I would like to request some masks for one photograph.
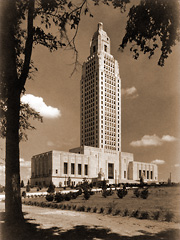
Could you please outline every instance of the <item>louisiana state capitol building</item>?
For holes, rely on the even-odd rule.
[[[90,55],[83,64],[82,69],[82,75],[80,83],[80,147],[71,149],[67,152],[54,150],[33,156],[31,160],[31,185],[48,185],[51,181],[57,186],[75,185],[81,182],[86,178],[90,182],[100,181],[105,179],[109,184],[128,183],[138,183],[142,175],[146,182],[158,182],[158,170],[157,165],[149,163],[134,161],[134,155],[131,153],[122,152],[121,147],[121,82],[118,63],[110,53],[110,39],[107,34],[103,29],[103,24],[98,22],[98,27],[92,38],[90,45]]]
[[[97,31],[95,32],[91,42],[90,49],[90,55],[87,59],[82,68],[81,89],[81,132],[80,136],[81,146],[83,145],[101,148],[119,151],[121,151],[121,82],[119,74],[119,68],[118,63],[110,53],[110,39],[107,34],[103,29],[103,24],[99,22]]]

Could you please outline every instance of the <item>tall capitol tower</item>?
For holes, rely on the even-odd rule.
[[[90,46],[90,55],[87,59],[83,64],[82,70],[81,87],[81,100],[80,123],[81,123],[80,130],[80,142],[81,146],[90,146],[94,147],[107,149],[112,150],[121,151],[121,82],[119,72],[119,67],[118,63],[110,53],[110,39],[107,34],[103,29],[103,24],[98,22],[98,29],[94,34]]]

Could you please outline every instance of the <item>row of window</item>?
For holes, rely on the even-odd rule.
[[[68,163],[66,162],[64,162],[64,174],[72,174],[73,176],[75,173],[75,163],[71,163],[71,172],[69,173],[68,170]],[[82,175],[82,164],[78,164],[78,175]],[[88,175],[88,166],[86,163],[84,166],[84,175]],[[57,170],[56,175],[58,172],[57,168],[56,170],[56,172]]]
[[[96,60],[88,62],[86,64],[86,69],[91,68],[91,66],[94,66],[96,62],[94,61]]]
[[[105,60],[110,62],[111,64],[111,62],[114,63],[114,59],[112,55],[110,56],[109,56],[105,54],[104,57]]]
[[[144,170],[139,170],[139,178],[144,177],[146,177],[148,179],[153,179],[153,171],[146,170],[148,171]]]
[[[109,71],[110,73],[114,73],[114,67],[113,69],[104,65],[104,69],[105,71]]]
[[[106,65],[114,68],[114,64],[113,64],[109,62],[104,60],[104,64]]]

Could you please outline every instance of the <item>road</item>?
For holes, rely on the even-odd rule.
[[[109,240],[152,240],[150,239],[157,240],[161,239],[164,240],[180,240],[180,224],[176,223],[161,222],[157,221],[147,220],[141,220],[133,218],[116,216],[105,215],[96,213],[92,213],[82,212],[54,209],[23,205],[23,212],[25,213],[25,217],[31,225],[35,226],[38,233],[38,238],[32,235],[29,239],[38,239],[67,240],[98,240],[102,239]],[[4,203],[0,201],[0,211],[4,213]],[[22,238],[16,239],[17,240]]]

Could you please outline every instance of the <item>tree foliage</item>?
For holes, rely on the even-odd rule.
[[[120,46],[120,49],[124,49],[129,41],[132,45],[130,49],[133,53],[133,58],[138,59],[140,52],[144,52],[142,53],[147,54],[150,59],[154,54],[156,49],[160,48],[161,54],[157,65],[163,66],[170,53],[172,53],[172,48],[180,39],[180,4],[178,0],[141,0],[139,5],[133,5],[130,10],[128,14],[129,18],[127,22],[126,31],[125,35]]]
[[[21,103],[20,106],[19,126],[19,141],[23,140],[27,140],[28,138],[26,131],[27,130],[32,130],[36,129],[31,123],[29,120],[30,120],[30,118],[38,120],[42,122],[43,120],[39,113],[37,112],[27,104],[25,104]],[[0,108],[1,112],[0,117],[0,136],[1,138],[5,138],[6,137],[7,127],[7,120],[6,116],[7,108],[7,104],[3,101],[1,99],[0,104]]]

